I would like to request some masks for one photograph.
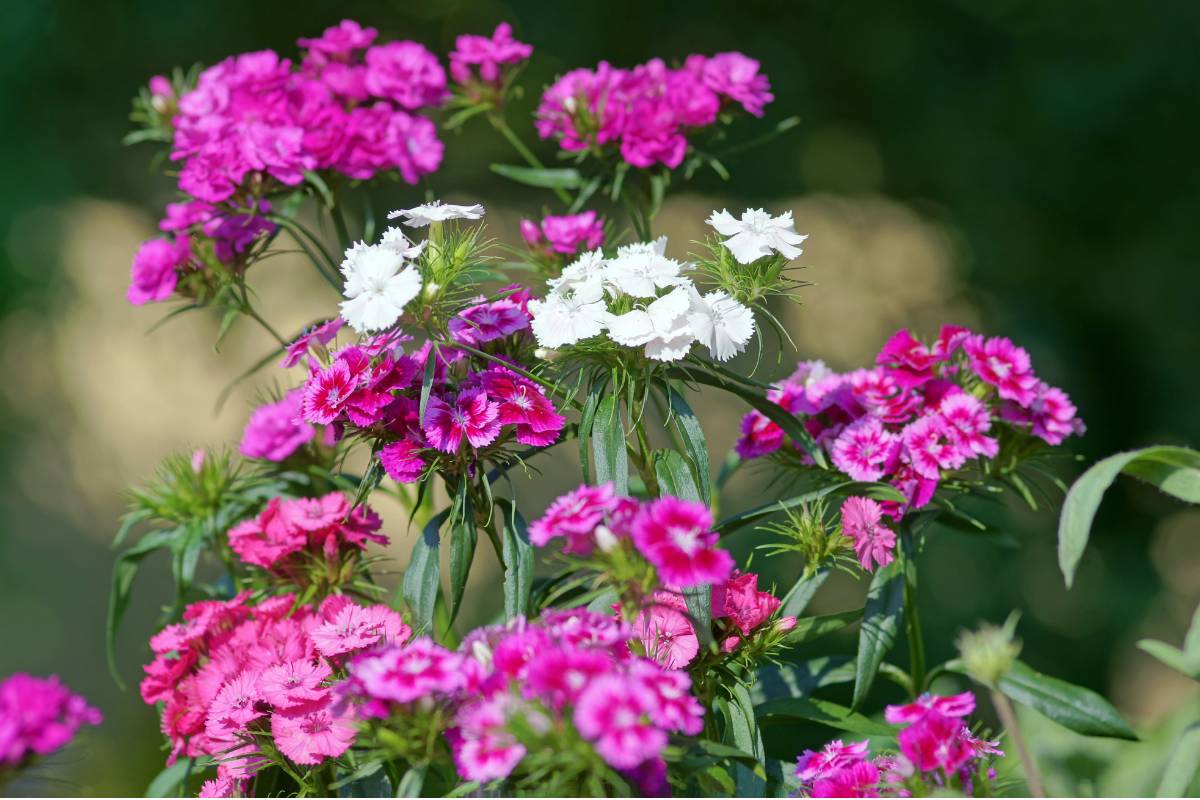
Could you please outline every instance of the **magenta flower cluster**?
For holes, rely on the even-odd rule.
[[[973,780],[984,758],[1003,755],[996,742],[976,737],[963,720],[975,709],[975,698],[971,692],[953,696],[924,695],[909,705],[887,707],[884,718],[891,724],[904,726],[897,736],[899,755],[882,755],[870,759],[868,741],[847,744],[835,739],[819,751],[806,750],[798,759],[796,774],[802,785],[802,795],[812,797],[908,797],[913,795],[907,784],[919,780],[927,790],[954,791],[951,781],[955,779],[966,796],[973,796]]]
[[[471,34],[460,35],[456,39],[456,48],[449,54],[451,76],[458,84],[467,85],[477,82],[493,86],[502,82],[506,69],[510,69],[529,58],[533,51],[532,46],[513,39],[511,24],[499,23],[491,37]]]
[[[594,69],[577,69],[563,75],[543,93],[537,113],[537,131],[543,139],[554,139],[568,152],[595,151],[616,148],[626,163],[643,169],[660,163],[673,169],[681,165],[688,148],[688,137],[717,122],[721,110],[736,104],[750,114],[761,117],[765,105],[773,100],[768,79],[759,69],[758,62],[738,52],[728,52],[712,56],[690,55],[680,69],[669,68],[658,58],[629,70],[615,68],[603,61]]]
[[[161,728],[173,746],[168,764],[180,757],[212,756],[219,759],[217,779],[205,785],[204,796],[228,796],[244,788],[244,781],[268,763],[255,737],[269,735],[280,752],[297,764],[314,765],[343,754],[356,736],[355,709],[335,702],[331,678],[353,654],[380,644],[405,640],[411,633],[398,614],[384,605],[362,606],[341,595],[330,596],[317,607],[298,605],[295,594],[276,595],[251,606],[248,590],[227,601],[203,601],[187,606],[181,623],[170,625],[150,639],[156,659],[146,667],[140,690],[146,704],[161,703]]]
[[[541,517],[529,526],[531,543],[543,547],[556,538],[565,538],[563,552],[584,555],[627,541],[655,568],[662,583],[675,588],[687,588],[707,583],[721,583],[729,578],[734,566],[732,555],[717,546],[719,535],[714,531],[711,511],[702,503],[669,496],[646,502],[616,495],[612,483],[596,486],[584,485],[555,500]]]
[[[0,682],[0,778],[7,769],[19,767],[33,758],[50,754],[68,744],[83,725],[100,725],[103,716],[81,696],[73,693],[55,676],[41,678],[17,672]]]
[[[240,522],[228,531],[228,541],[231,548],[245,563],[277,572],[286,572],[295,565],[289,562],[289,557],[302,551],[320,556],[327,562],[333,562],[344,553],[365,550],[368,542],[386,545],[389,539],[378,532],[382,523],[380,517],[367,505],[352,508],[345,494],[333,492],[318,498],[272,498],[257,516]]]
[[[579,214],[558,216],[549,214],[539,223],[527,219],[521,220],[520,229],[522,237],[533,250],[554,254],[558,257],[572,257],[586,250],[593,250],[602,246],[604,241],[604,224],[594,211],[587,211]]]
[[[665,789],[665,762],[660,758],[671,733],[698,734],[703,725],[704,710],[690,692],[691,682],[687,674],[629,654],[630,627],[611,617],[579,609],[567,611],[546,611],[537,623],[519,618],[505,625],[481,628],[466,636],[457,652],[446,650],[426,639],[376,650],[356,657],[349,665],[348,693],[358,699],[362,716],[403,720],[417,704],[438,704],[449,712],[453,723],[446,732],[461,779],[487,782],[508,777],[536,744],[515,731],[534,731],[548,748],[561,749],[564,725],[585,741],[610,765],[640,782],[643,792]]]
[[[962,328],[946,326],[932,346],[919,342],[905,329],[894,334],[877,357],[877,366],[840,375],[819,362],[802,362],[795,373],[768,393],[770,400],[801,419],[807,431],[830,457],[835,467],[856,481],[888,481],[907,496],[909,509],[927,505],[944,476],[975,459],[993,459],[1000,451],[995,429],[998,422],[1023,430],[1054,446],[1084,427],[1067,395],[1035,377],[1028,353],[1004,337],[986,338]],[[787,439],[782,429],[756,410],[744,417],[737,450],[743,459],[758,458],[780,450]]]

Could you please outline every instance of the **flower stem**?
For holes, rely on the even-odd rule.
[[[920,623],[917,599],[917,571],[911,530],[905,524],[901,530],[905,561],[904,606],[904,614],[910,659],[910,670],[914,700],[924,692],[926,680],[925,652]]]
[[[1040,773],[1028,749],[1020,729],[1019,723],[1014,710],[1008,698],[1000,692],[993,689],[991,695],[993,705],[1004,726],[1012,740],[1023,766],[1030,795],[1034,797],[1046,797]]]
[[[536,169],[544,169],[544,165],[522,141],[510,127],[503,116],[499,114],[489,114],[488,117],[491,124],[511,145],[524,160],[532,167]],[[572,204],[572,198],[566,190],[556,186],[553,190],[561,202],[568,206]]]

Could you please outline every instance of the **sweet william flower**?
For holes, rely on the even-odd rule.
[[[567,293],[553,292],[543,300],[530,300],[528,305],[533,333],[540,346],[552,349],[574,344],[602,333],[611,317],[605,304],[603,290],[599,281],[591,281],[578,286]]]
[[[966,339],[962,345],[970,361],[971,369],[985,382],[995,387],[1000,397],[1026,407],[1034,400],[1039,381],[1033,372],[1031,361],[1027,351],[1015,345],[1006,337],[995,337],[985,340],[981,334]]]
[[[186,264],[191,255],[187,237],[175,239],[153,239],[143,243],[135,255],[131,267],[131,282],[127,292],[128,302],[134,306],[169,298],[174,291],[178,281],[178,270]]]
[[[316,434],[315,428],[301,418],[304,391],[301,387],[288,392],[279,402],[265,404],[255,409],[245,428],[239,448],[240,453],[248,458],[254,458],[281,463],[302,446],[312,440]]]
[[[394,480],[400,483],[413,483],[420,479],[425,467],[425,460],[420,454],[421,446],[407,439],[387,444],[380,451],[379,456],[386,474]]]
[[[343,319],[337,318],[315,326],[306,331],[294,341],[287,346],[284,359],[281,363],[282,368],[290,368],[294,366],[307,356],[314,343],[323,346],[329,344],[339,333],[344,323]]]
[[[341,269],[346,279],[344,294],[348,299],[341,304],[342,316],[359,333],[381,330],[394,324],[399,318],[404,308],[420,292],[421,280],[419,272],[405,261],[404,257],[390,248],[371,246],[364,248],[343,262]]]
[[[402,218],[403,223],[411,227],[423,227],[435,222],[442,222],[457,219],[478,220],[486,213],[484,207],[479,204],[467,206],[462,205],[444,204],[440,201],[436,200],[413,208],[393,211],[388,214],[388,219]]]
[[[885,566],[893,561],[896,542],[896,534],[882,523],[883,510],[879,503],[869,498],[851,497],[844,500],[841,510],[843,533],[853,540],[855,549],[863,569],[869,572],[878,567]]]
[[[593,250],[601,246],[604,240],[604,225],[594,211],[587,211],[579,214],[559,216],[545,216],[540,225],[528,219],[521,221],[520,229],[522,236],[529,245],[536,248],[546,245],[551,252],[566,255],[574,255],[583,250]]]
[[[683,358],[697,339],[689,323],[688,315],[691,305],[688,288],[680,286],[647,305],[645,309],[638,309],[616,316],[610,315],[608,322],[608,336],[617,343],[626,346],[645,346],[645,353],[648,358],[661,361],[674,361]]]
[[[452,693],[462,688],[464,682],[463,657],[439,646],[426,636],[405,644],[363,654],[355,658],[349,669],[352,678],[358,682],[366,694],[374,699],[398,703],[409,703],[436,693]]]
[[[511,24],[502,21],[495,29],[492,37],[470,34],[457,36],[455,50],[450,53],[450,73],[454,80],[461,84],[469,83],[475,76],[473,69],[477,69],[479,79],[486,83],[494,84],[500,81],[504,67],[515,65],[529,58],[533,51],[532,46],[513,39]]]
[[[895,436],[884,429],[882,422],[876,417],[863,417],[845,428],[833,442],[832,459],[835,466],[854,480],[865,481],[878,481],[888,470],[889,462],[894,461],[898,444]]]
[[[718,361],[726,361],[744,350],[755,330],[754,312],[722,291],[714,291],[701,296],[692,289],[688,322],[698,341],[708,349],[711,356]]]
[[[699,644],[695,629],[687,615],[682,597],[676,593],[660,591],[651,596],[634,622],[635,637],[640,641],[646,655],[667,669],[676,670],[684,669],[695,657],[699,650]]]
[[[659,755],[667,744],[667,734],[651,722],[650,717],[657,703],[656,695],[641,682],[628,680],[614,675],[597,678],[584,690],[575,708],[574,721],[579,732],[590,741],[608,764],[619,769],[629,769]]]
[[[609,512],[614,509],[617,502],[612,482],[596,486],[583,485],[555,500],[542,516],[529,526],[530,542],[542,548],[553,539],[561,536],[568,540],[564,552],[587,554],[592,552],[594,545],[593,534]]]
[[[500,433],[500,426],[498,404],[490,400],[482,389],[465,389],[451,400],[435,396],[429,398],[422,427],[431,446],[446,453],[456,452],[464,439],[474,448],[484,447],[492,443]]]
[[[680,588],[686,588],[706,583],[718,583],[727,579],[733,568],[733,560],[728,552],[716,546],[719,537],[712,529],[712,514],[703,504],[672,497],[664,497],[643,506],[632,522],[632,538],[637,549],[657,570],[662,581]]]
[[[801,255],[802,250],[799,246],[808,236],[796,233],[791,211],[774,218],[762,209],[747,209],[738,220],[725,210],[713,213],[706,222],[720,233],[728,238],[723,243],[739,263],[748,264],[776,252],[791,260]]]
[[[357,729],[351,704],[335,704],[328,697],[322,701],[286,710],[276,711],[271,718],[271,729],[275,744],[282,753],[295,763],[305,765],[319,764],[327,758],[336,758],[348,750],[355,738]]]
[[[336,613],[333,619],[322,624],[312,630],[310,636],[318,652],[326,656],[336,656],[384,643],[398,642],[407,638],[411,631],[403,622],[399,614],[383,605],[364,607],[349,602]]]
[[[370,48],[366,53],[365,87],[373,95],[391,100],[401,107],[409,110],[438,105],[448,98],[446,74],[435,56],[421,44],[410,41],[395,41]]]

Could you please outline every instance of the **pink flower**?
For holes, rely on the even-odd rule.
[[[357,388],[357,375],[353,374],[347,362],[341,359],[336,359],[329,367],[314,372],[305,384],[302,407],[304,419],[310,422],[322,424],[331,424],[340,416],[347,401]]]
[[[166,300],[174,292],[178,278],[178,270],[188,262],[191,252],[187,237],[175,239],[153,239],[143,243],[135,255],[131,266],[131,282],[127,292],[128,302],[133,305],[141,305],[149,302]]]
[[[369,47],[376,40],[377,32],[374,28],[362,28],[357,22],[348,19],[341,21],[338,25],[327,28],[319,38],[302,38],[297,41],[298,45],[324,57],[342,58],[350,56],[354,51]]]
[[[320,685],[331,675],[331,668],[324,660],[299,659],[277,664],[266,668],[258,678],[257,686],[262,698],[278,709],[288,709],[314,702],[323,698],[329,691]]]
[[[541,517],[529,526],[530,541],[537,546],[544,547],[554,538],[563,537],[568,539],[563,552],[582,554],[590,553],[594,547],[594,532],[614,506],[615,494],[611,482],[597,486],[582,486],[556,499]]]
[[[335,758],[347,751],[355,739],[356,727],[351,706],[347,704],[336,706],[327,698],[312,704],[275,712],[271,719],[271,729],[275,744],[283,754],[296,763],[304,765],[319,764],[326,758]]]
[[[703,728],[704,708],[690,692],[691,680],[686,672],[669,668],[665,669],[646,660],[635,660],[630,668],[630,680],[640,682],[654,694],[656,700],[649,713],[655,725],[668,731],[694,736],[699,734]]]
[[[466,34],[457,37],[455,50],[450,53],[450,73],[454,80],[461,84],[470,83],[476,75],[471,68],[478,68],[478,78],[486,83],[495,84],[502,79],[503,67],[517,64],[529,58],[533,50],[532,46],[513,40],[511,25],[505,22],[499,24],[490,38],[478,35]]]
[[[597,678],[585,689],[576,705],[573,718],[576,727],[584,738],[592,742],[596,750],[607,763],[618,769],[630,769],[651,758],[659,756],[667,744],[667,734],[650,721],[657,704],[656,694],[642,682],[627,680],[614,674]]]
[[[205,781],[201,786],[198,795],[201,798],[229,798],[234,797],[239,788],[234,778],[226,775]]]
[[[434,55],[422,45],[412,41],[396,41],[370,48],[365,55],[366,68],[365,87],[373,95],[391,100],[403,108],[413,110],[428,106],[440,105],[448,96],[446,89],[446,74]]]
[[[515,425],[517,429],[516,438],[521,443],[543,445],[555,442],[566,421],[557,411],[538,384],[503,368],[492,368],[480,375],[482,384],[489,397],[497,402],[499,423],[503,425]]]
[[[994,337],[986,340],[979,334],[966,339],[963,346],[969,358],[971,368],[983,381],[996,387],[1001,399],[1012,400],[1025,408],[1034,400],[1038,381],[1032,370],[1030,357],[1025,350],[1014,345],[1008,338]]]
[[[740,457],[747,460],[762,457],[778,450],[783,444],[785,437],[783,430],[759,411],[754,410],[744,416],[741,425],[741,435],[735,446],[737,452]]]
[[[479,448],[490,444],[499,436],[500,428],[498,404],[491,401],[482,389],[467,388],[463,390],[449,402],[441,397],[431,396],[428,401],[422,428],[432,447],[447,453],[457,452],[464,438],[472,448]]]
[[[351,603],[339,610],[334,619],[318,626],[311,631],[310,636],[318,652],[328,657],[335,656],[367,648],[377,644],[402,642],[412,632],[404,623],[399,614],[383,605],[364,607]]]
[[[888,705],[885,710],[885,719],[890,724],[897,725],[914,723],[931,712],[947,717],[958,718],[969,716],[975,710],[976,702],[973,693],[968,691],[957,695],[949,696],[941,696],[925,693],[914,702],[906,705]]]
[[[669,669],[683,669],[692,661],[699,649],[698,639],[694,628],[686,613],[686,607],[681,597],[675,593],[659,591],[653,595],[634,621],[635,636],[640,642],[647,657]]]
[[[616,96],[619,83],[625,72],[613,69],[607,62],[601,62],[595,70],[577,69],[566,73],[545,91],[538,107],[535,124],[541,139],[556,138],[563,149],[575,152],[614,141],[619,136],[625,115],[623,105]]]
[[[522,235],[531,246],[540,246],[544,240],[552,252],[570,256],[585,250],[592,250],[602,246],[604,239],[604,225],[594,211],[587,211],[579,214],[562,216],[546,216],[539,225],[529,220],[523,220],[521,224]]]
[[[451,738],[454,758],[457,769],[462,778],[485,783],[507,777],[526,754],[526,750],[506,728],[507,718],[513,701],[507,694],[465,705],[458,713],[456,735]]]
[[[991,428],[991,416],[984,403],[972,395],[962,392],[953,392],[945,396],[938,406],[938,413],[948,425],[951,438],[965,457],[977,457],[995,458],[1000,448],[996,439],[985,435]]]
[[[672,497],[664,497],[643,506],[632,524],[632,539],[644,557],[657,568],[660,578],[667,583],[682,588],[708,583],[718,583],[728,578],[733,567],[733,560],[728,552],[717,547],[718,535],[712,531],[712,514],[703,504]]]
[[[283,518],[291,525],[301,530],[311,533],[321,531],[342,522],[349,515],[350,505],[345,496],[339,492],[333,492],[318,498],[299,498],[286,501],[282,507]]]
[[[1030,426],[1034,435],[1051,445],[1059,445],[1067,436],[1081,434],[1085,431],[1084,423],[1078,418],[1076,408],[1066,393],[1039,380],[1032,400],[1025,409],[1013,404],[1005,404],[1001,409],[1001,415],[1008,421]]]
[[[247,727],[249,723],[265,715],[267,710],[260,706],[263,697],[258,687],[259,672],[253,671],[245,671],[240,673],[222,687],[209,707],[206,722],[206,732],[212,739],[225,740],[236,739]]]
[[[753,573],[735,573],[732,578],[722,586],[713,586],[712,613],[714,617],[722,617],[730,619],[742,635],[748,635],[769,619],[780,607],[781,601],[769,592],[759,591],[757,587],[758,576]]]
[[[103,720],[100,712],[89,705],[82,696],[74,694],[55,677],[39,678],[23,673],[16,673],[0,682],[0,773],[7,767],[19,766],[27,757],[48,755],[69,743],[83,725],[98,725]]]
[[[896,542],[896,534],[882,523],[883,510],[879,503],[869,498],[851,497],[845,500],[841,508],[842,524],[843,532],[853,540],[855,549],[863,569],[867,571],[873,571],[872,562],[876,566],[885,566],[893,561]]]
[[[748,113],[761,117],[766,104],[774,99],[767,76],[759,72],[759,62],[736,51],[717,54],[707,59],[695,56],[689,57],[687,64],[690,69],[701,69],[704,82],[714,91],[740,104]]]
[[[956,444],[958,430],[937,413],[931,413],[907,425],[901,433],[904,457],[912,466],[915,472],[922,477],[932,480],[940,478],[942,469],[956,469],[964,465],[967,455]]]
[[[343,320],[339,317],[313,327],[305,332],[287,347],[285,357],[281,363],[282,368],[290,368],[300,362],[308,353],[313,344],[326,345],[334,339],[344,324]]]
[[[895,460],[899,442],[894,435],[885,430],[880,419],[876,417],[863,417],[843,430],[834,442],[832,452],[832,459],[835,466],[854,480],[863,481],[877,481],[884,475]]]
[[[249,458],[256,458],[276,462],[283,461],[315,437],[317,431],[300,417],[304,394],[303,389],[297,388],[289,392],[279,401],[259,406],[252,414],[246,426],[239,448],[241,454]]]
[[[456,341],[473,346],[503,338],[529,328],[530,316],[508,297],[491,303],[480,303],[463,310],[450,320],[448,327],[451,334]]]
[[[277,497],[271,499],[257,518],[245,520],[232,527],[227,534],[231,549],[246,563],[266,568],[272,567],[281,559],[304,548],[307,538],[304,532],[297,529],[283,517],[281,511],[283,501]]]
[[[419,454],[423,448],[418,444],[408,440],[401,440],[384,446],[379,453],[380,460],[387,475],[397,482],[404,483],[413,483],[420,479],[425,467],[425,459]]]
[[[349,671],[370,698],[398,703],[407,703],[436,694],[451,694],[463,687],[462,657],[435,644],[426,636],[405,644],[359,655],[351,663]]]
[[[953,773],[976,755],[973,746],[963,735],[967,730],[960,719],[943,715],[931,710],[914,723],[900,732],[897,741],[901,752],[919,771],[928,772],[941,768],[947,774]]]
[[[553,708],[560,709],[566,705],[575,703],[582,691],[594,680],[612,670],[612,657],[599,651],[567,646],[552,648],[541,652],[529,664],[526,676],[527,696],[540,698]]]

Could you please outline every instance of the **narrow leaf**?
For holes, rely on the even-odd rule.
[[[558,189],[574,189],[580,187],[583,183],[583,179],[578,170],[570,168],[537,168],[497,164],[492,164],[490,168],[493,172],[509,179],[525,185],[539,188]]]
[[[883,659],[894,643],[899,627],[903,609],[904,587],[903,559],[897,558],[888,565],[877,570],[872,580],[865,606],[858,644],[855,687],[853,691],[852,708],[857,708],[867,696]]]
[[[1026,705],[1067,728],[1083,735],[1134,740],[1138,738],[1119,713],[1106,699],[1091,690],[1039,673],[1018,660],[998,684],[1000,691],[1014,701]]]
[[[829,576],[830,572],[829,568],[822,568],[807,576],[802,575],[782,599],[780,611],[781,616],[788,616],[799,617],[811,601],[812,598]]]
[[[819,616],[801,618],[797,619],[795,628],[788,632],[784,640],[785,645],[793,646],[811,641],[843,629],[853,624],[863,617],[863,610],[857,609],[849,611]]]
[[[884,483],[844,481],[788,498],[761,505],[722,520],[715,526],[715,530],[724,535],[781,511],[810,503],[818,499],[831,496],[863,496],[877,499],[904,502],[905,498],[893,487]]]
[[[445,509],[430,520],[414,545],[410,562],[404,573],[402,585],[402,593],[413,614],[412,625],[417,634],[432,635],[434,610],[440,586],[440,528],[454,509]]]
[[[667,392],[673,422],[681,437],[693,467],[699,490],[700,498],[706,505],[711,506],[711,469],[708,446],[699,420],[682,394],[673,387],[668,387]]]
[[[628,495],[628,466],[623,423],[621,419],[619,398],[614,395],[610,395],[599,402],[592,424],[592,443],[597,485],[612,481],[618,495]]]
[[[526,522],[514,503],[500,501],[509,508],[502,515],[502,555],[505,571],[503,591],[505,600],[505,620],[511,620],[519,616],[528,616],[531,612],[531,593],[534,569],[534,549],[529,539]]]
[[[1156,792],[1156,797],[1181,797],[1186,795],[1200,768],[1200,722],[1194,722],[1184,730],[1172,749]]]
[[[855,678],[855,665],[853,659],[847,656],[824,656],[801,662],[781,664],[767,664],[759,668],[756,681],[751,688],[752,697],[757,704],[781,698],[807,698],[818,689],[826,686],[853,682]]]
[[[456,618],[465,589],[477,544],[478,536],[473,508],[469,495],[465,495],[461,503],[462,510],[455,522],[451,534],[449,610],[451,623]]]
[[[837,729],[864,736],[890,736],[895,734],[896,729],[889,725],[875,721],[843,706],[824,700],[796,698],[782,698],[768,701],[756,707],[757,716],[765,723],[790,719],[800,719],[818,723]]]

